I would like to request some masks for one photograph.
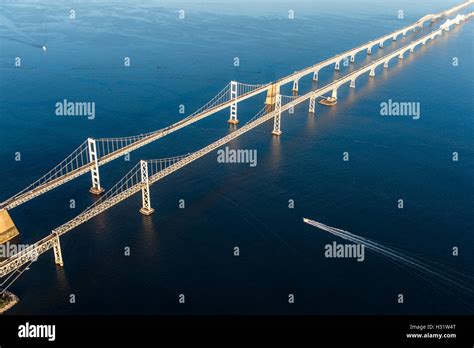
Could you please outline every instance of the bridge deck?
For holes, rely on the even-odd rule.
[[[251,92],[238,96],[236,100],[230,100],[200,113],[189,119],[179,121],[162,130],[153,133],[148,136],[107,155],[98,159],[98,165],[100,166],[125,155],[139,148],[157,140],[191,124],[209,116],[230,106],[234,103],[243,101],[270,89],[273,84],[285,85],[313,72],[316,72],[325,67],[357,53],[367,49],[410,30],[422,26],[428,20],[439,18],[455,12],[474,2],[471,0],[443,12],[436,14],[427,15],[423,17],[415,23],[373,40],[311,66],[288,75],[274,82],[265,84]],[[70,172],[56,179],[50,181],[37,187],[32,190],[11,198],[1,204],[2,208],[9,210],[53,189],[74,179],[90,171],[94,164],[89,163]]]
[[[106,200],[92,209],[87,210],[68,222],[53,230],[53,233],[42,239],[28,248],[8,259],[0,262],[0,278],[15,270],[50,249],[54,247],[56,236],[63,235],[83,223],[91,219],[111,207],[115,205],[141,190],[142,186],[137,184],[132,187],[111,198]],[[286,111],[311,98],[315,98],[320,97],[333,90],[338,88],[343,84],[354,79],[390,59],[404,52],[428,39],[441,34],[444,29],[439,29],[426,35],[419,39],[404,46],[399,49],[364,66],[316,90],[307,93],[281,106],[281,112]],[[185,166],[200,158],[267,121],[275,117],[279,111],[275,110],[262,116],[234,131],[228,135],[218,140],[173,164],[149,178],[150,185],[173,173]],[[470,13],[466,18],[472,17],[474,13]]]

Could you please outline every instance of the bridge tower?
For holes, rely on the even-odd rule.
[[[98,162],[98,157],[97,152],[96,143],[94,139],[88,138],[88,147],[89,159],[89,163],[92,164],[91,170],[92,182],[92,186],[89,191],[93,194],[98,195],[104,192],[104,190],[100,184],[100,180]]]
[[[297,79],[293,81],[292,93],[293,92],[295,95],[298,91],[298,88],[299,80]]]
[[[230,92],[230,99],[235,101],[231,104],[230,109],[230,117],[228,121],[228,123],[233,124],[235,125],[239,123],[237,116],[237,104],[236,100],[238,96],[238,83],[235,81],[231,81]]]
[[[154,210],[151,206],[150,195],[149,183],[148,174],[148,165],[147,161],[141,160],[140,162],[141,174],[142,196],[142,208],[140,209],[140,213],[147,216],[153,214]]]
[[[316,99],[314,95],[313,94],[310,98],[309,105],[309,113],[310,113],[314,114],[315,112],[315,103]]]
[[[280,136],[282,133],[280,128],[281,122],[281,99],[282,99],[280,94],[277,94],[276,98],[276,102],[275,106],[276,114],[274,118],[274,128],[272,132],[273,135]]]
[[[64,266],[61,249],[59,236],[58,234],[53,232],[55,235],[55,239],[53,248],[54,250],[55,263],[60,266]]]

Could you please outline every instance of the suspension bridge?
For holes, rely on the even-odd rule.
[[[281,135],[281,114],[304,102],[309,100],[309,113],[315,113],[315,103],[318,98],[327,98],[328,93],[337,100],[337,90],[348,82],[351,88],[355,88],[355,80],[368,72],[370,77],[374,77],[376,69],[381,66],[388,68],[390,61],[395,58],[402,59],[407,51],[412,53],[418,45],[423,45],[441,35],[451,27],[460,24],[474,15],[472,12],[467,15],[459,15],[452,20],[448,20],[438,29],[431,32],[416,40],[411,42],[324,86],[300,96],[286,96],[280,94],[280,86],[290,82],[296,83],[302,76],[318,72],[322,67],[332,64],[338,69],[337,62],[344,58],[351,57],[362,50],[368,49],[368,45],[361,46],[330,59],[271,83],[258,85],[242,84],[234,81],[230,83],[210,101],[188,117],[170,126],[158,131],[131,137],[117,138],[88,139],[61,163],[40,179],[13,197],[2,203],[3,213],[91,170],[93,183],[91,193],[101,193],[105,190],[100,186],[98,167],[190,124],[213,114],[222,109],[230,108],[229,123],[238,124],[237,103],[263,92],[267,92],[266,105],[251,119],[244,125],[222,138],[197,151],[180,156],[163,159],[143,160],[130,170],[124,177],[93,204],[73,219],[53,230],[51,234],[6,260],[0,262],[0,278],[15,271],[20,272],[21,267],[27,265],[48,250],[54,249],[55,263],[62,266],[63,262],[59,237],[133,195],[141,191],[142,195],[142,207],[139,211],[146,215],[153,213],[150,198],[150,186],[169,175],[267,121],[273,118],[274,122],[272,134]],[[404,35],[404,30],[414,30],[428,20],[434,20],[454,11],[452,9],[439,14],[426,16],[412,25],[385,36],[394,39],[396,33]],[[370,42],[370,47],[383,43],[382,38]],[[456,7],[457,9],[473,2],[473,0]]]
[[[425,16],[413,24],[332,57],[314,65],[293,73],[274,82],[263,84],[246,84],[234,81],[225,86],[218,94],[203,106],[187,117],[165,128],[151,132],[128,137],[87,139],[62,161],[39,179],[11,197],[0,203],[0,209],[10,210],[78,177],[89,172],[91,173],[92,181],[91,193],[100,194],[104,191],[100,181],[99,167],[183,128],[229,107],[230,111],[229,123],[238,124],[237,109],[237,104],[267,91],[266,104],[270,106],[275,104],[275,96],[280,92],[280,87],[293,82],[293,91],[298,92],[298,83],[301,78],[313,73],[313,80],[318,81],[319,70],[334,64],[334,69],[339,70],[341,61],[348,58],[354,63],[357,53],[365,51],[370,55],[374,46],[383,47],[385,41],[390,40],[395,41],[400,34],[404,36],[409,32],[423,27],[424,23],[442,18],[471,4],[474,0],[470,0],[451,9],[437,14],[432,14]]]

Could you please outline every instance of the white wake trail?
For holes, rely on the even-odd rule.
[[[363,245],[367,248],[392,260],[400,262],[407,266],[416,270],[420,270],[440,281],[448,285],[453,286],[462,291],[474,297],[474,290],[471,285],[466,285],[463,281],[441,273],[435,270],[425,263],[412,257],[406,255],[367,238],[362,237],[351,233],[347,231],[332,227],[310,219],[303,218],[303,221],[308,224],[330,233],[346,240]]]
[[[20,42],[24,44],[29,45],[35,47],[42,48],[45,46],[41,44],[40,44],[34,40],[31,36],[27,34],[19,28],[8,18],[0,14],[0,27],[4,27],[20,37],[21,37],[21,39],[17,39],[10,37],[6,36],[6,38]]]

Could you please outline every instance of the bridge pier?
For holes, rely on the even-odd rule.
[[[335,63],[335,69],[336,71],[340,70],[340,61],[339,61]]]
[[[413,53],[414,51],[414,47],[410,47],[410,53]]]
[[[314,95],[313,94],[310,98],[309,105],[309,111],[307,112],[314,114],[315,112],[315,99],[316,99]]]
[[[89,162],[93,165],[91,169],[92,182],[92,186],[89,191],[91,194],[99,195],[105,191],[100,184],[100,180],[98,162],[96,143],[94,139],[88,138],[88,144]]]
[[[397,38],[395,34],[392,38],[392,41],[397,41]]]
[[[382,42],[379,43],[379,48],[383,48],[384,47],[384,43]]]
[[[338,88],[332,90],[332,97],[333,99],[337,99],[337,89]]]
[[[355,88],[355,79],[354,79],[350,81],[350,88]]]
[[[281,96],[279,93],[276,97],[276,100],[275,109],[277,112],[274,118],[274,128],[272,132],[273,135],[279,136],[282,134],[281,129]]]
[[[316,70],[313,74],[313,81],[318,81],[318,75],[319,69],[317,72]]]
[[[230,117],[227,123],[233,124],[235,125],[239,123],[239,121],[237,117],[237,103],[236,101],[230,105]],[[230,95],[230,99],[232,100],[236,100],[238,96],[238,86],[236,81],[231,81]]]
[[[55,263],[60,266],[64,266],[64,262],[63,261],[61,248],[60,243],[59,235],[55,233],[56,236],[55,239],[53,250],[54,251]]]
[[[371,48],[370,46],[367,50],[367,54],[370,55],[371,55]]]
[[[403,60],[404,56],[403,58],[403,52],[399,54],[398,58],[401,60]]]
[[[350,62],[353,63],[355,62],[355,55],[351,55],[350,58]]]
[[[148,171],[148,165],[147,161],[141,160],[140,163],[141,173],[142,195],[142,208],[140,209],[140,213],[147,216],[153,214],[154,210],[151,206],[149,186]]]
[[[388,68],[388,63],[390,62],[386,61],[385,61],[383,66],[384,68]]]
[[[297,93],[298,91],[298,86],[299,80],[295,80],[294,79],[293,84],[292,92]]]
[[[370,78],[371,77],[374,77],[375,75],[375,67],[372,67],[369,73]]]

